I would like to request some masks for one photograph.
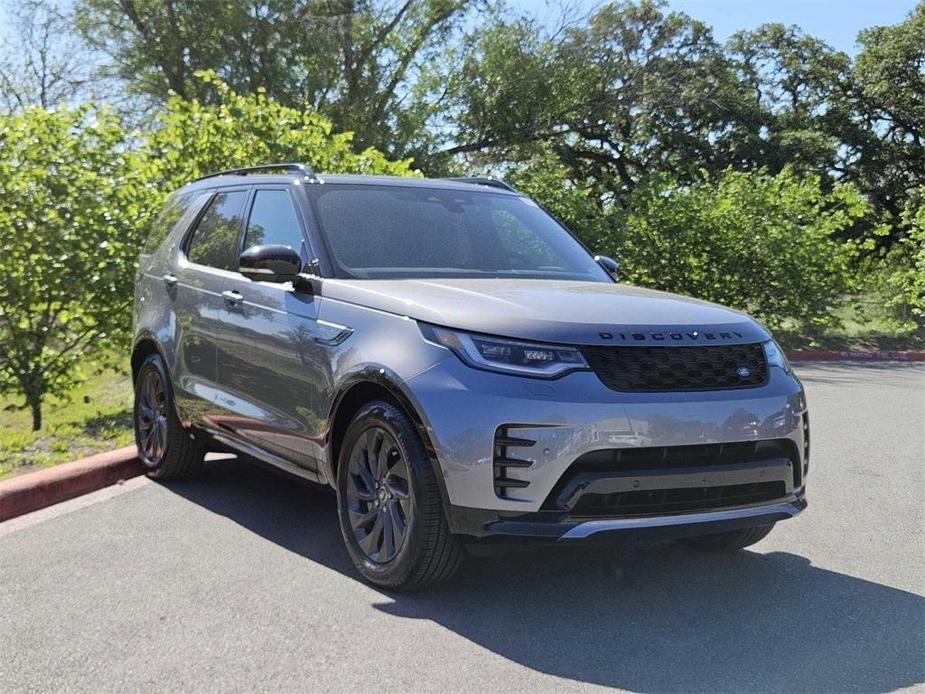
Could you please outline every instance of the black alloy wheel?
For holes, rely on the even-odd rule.
[[[166,452],[167,432],[168,420],[166,390],[161,374],[155,369],[147,369],[138,385],[138,405],[136,415],[137,421],[139,454],[143,456],[147,465],[155,466],[160,463]]]
[[[410,490],[409,467],[394,437],[382,427],[372,425],[355,442],[350,455],[346,493],[347,509],[354,536],[360,548],[368,559],[380,564],[389,562],[398,554],[413,522],[413,501]]]
[[[154,354],[148,356],[138,369],[135,384],[134,419],[135,437],[139,458],[149,476],[161,480],[184,478],[195,474],[202,470],[205,453],[205,448],[194,431],[182,424],[176,412],[171,384],[166,367],[160,355]]]

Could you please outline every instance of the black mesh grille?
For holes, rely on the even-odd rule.
[[[591,346],[582,348],[586,360],[604,384],[613,390],[631,392],[699,391],[756,387],[766,383],[767,367],[762,344],[731,345],[676,347],[601,347]]]

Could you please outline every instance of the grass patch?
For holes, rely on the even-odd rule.
[[[22,399],[14,396],[0,396],[0,479],[24,472],[69,461],[129,444],[133,441],[132,424],[132,385],[128,372],[110,369],[102,370],[90,367],[88,379],[63,398],[50,398],[43,407],[43,429],[37,432],[31,432],[31,416],[28,410],[12,410],[8,408],[22,404]]]

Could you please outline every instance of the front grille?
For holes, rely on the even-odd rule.
[[[603,383],[613,390],[625,392],[655,392],[719,390],[756,387],[766,383],[768,372],[762,344],[739,345],[648,347],[639,346],[623,347],[585,346],[582,351],[588,363]]]
[[[612,494],[586,494],[579,499],[571,512],[573,516],[624,516],[653,514],[657,515],[754,504],[778,499],[786,495],[784,482],[759,482],[739,485],[645,491],[620,492]]]

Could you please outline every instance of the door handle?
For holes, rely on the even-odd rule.
[[[162,278],[165,284],[168,288],[172,288],[176,286],[178,282],[177,277],[169,273],[164,274]]]
[[[222,292],[222,296],[229,305],[234,306],[243,300],[243,296],[236,290],[226,290]]]

